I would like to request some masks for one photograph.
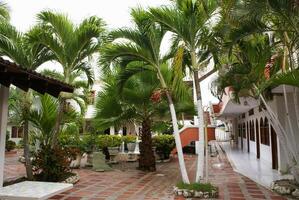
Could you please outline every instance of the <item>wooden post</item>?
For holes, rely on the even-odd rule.
[[[5,154],[5,150],[6,134],[7,125],[8,109],[8,104],[9,88],[2,85],[0,85],[0,188],[3,187],[4,173]]]

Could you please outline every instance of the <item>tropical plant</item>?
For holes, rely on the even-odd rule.
[[[218,8],[217,1],[211,0],[196,1],[192,0],[175,0],[171,6],[163,6],[159,8],[151,8],[150,11],[152,19],[159,23],[173,33],[173,42],[171,51],[181,51],[185,56],[181,56],[181,59],[187,59],[189,60],[181,63],[183,65],[189,65],[193,73],[197,102],[197,110],[199,134],[200,140],[196,178],[196,182],[199,182],[203,178],[204,162],[204,119],[202,103],[202,97],[200,85],[199,72],[200,71],[207,67],[207,66],[214,53],[214,60],[217,64],[216,49],[211,41],[215,42],[213,38],[209,27],[212,25],[213,15],[216,15],[216,9]],[[208,75],[216,71],[215,69],[208,73]]]
[[[117,135],[99,135],[97,139],[97,146],[101,149],[103,150],[104,148],[113,147],[120,147],[121,143],[121,137]]]
[[[122,136],[122,141],[127,144],[130,143],[135,143],[136,141],[137,136],[131,135],[125,135],[127,136]]]
[[[159,156],[160,154],[160,158],[163,160],[164,159],[169,159],[170,154],[171,152],[175,147],[175,141],[173,135],[169,135],[163,134],[165,135],[158,135],[153,138],[153,144],[156,148],[156,151]]]
[[[8,57],[16,63],[22,66],[31,70],[35,70],[42,64],[47,61],[51,60],[52,54],[44,48],[40,46],[33,47],[29,42],[28,38],[31,33],[31,30],[26,34],[17,31],[15,27],[5,21],[0,21],[0,55]],[[11,104],[10,108],[14,111],[9,112],[13,114],[14,122],[24,126],[24,150],[26,171],[28,179],[32,179],[33,177],[31,168],[32,169],[30,161],[29,142],[29,123],[28,116],[32,103],[33,96],[32,95],[32,91],[24,92],[17,90],[12,90],[18,95],[14,95],[11,99]]]
[[[52,59],[61,65],[63,72],[62,74],[56,73],[52,71],[49,75],[52,75],[77,88],[86,88],[93,83],[94,76],[93,75],[93,71],[89,59],[93,54],[97,52],[100,44],[99,40],[101,35],[104,31],[104,23],[100,18],[93,16],[84,20],[78,25],[74,25],[70,19],[66,15],[49,11],[44,11],[38,14],[38,25],[33,28],[33,33],[35,34],[30,35],[30,42],[35,46],[42,46],[54,55]],[[61,93],[59,99],[59,106],[58,117],[56,118],[55,131],[52,140],[52,147],[56,146],[58,135],[61,129],[63,118],[62,119],[63,112],[67,104],[67,100],[71,99],[77,103],[81,109],[81,113],[85,113],[85,104],[86,98],[77,91],[75,93],[69,94]]]
[[[7,5],[7,4],[2,1],[0,3],[0,20],[3,21],[9,21],[10,17],[9,9]]]
[[[120,29],[112,32],[110,35],[112,42],[103,47],[101,53],[101,62],[106,70],[106,72],[111,63],[117,63],[128,70],[127,76],[132,75],[144,70],[150,70],[156,73],[159,79],[161,86],[161,90],[155,92],[159,100],[161,92],[165,93],[168,101],[172,119],[174,130],[175,139],[178,151],[179,164],[183,181],[187,183],[189,182],[187,171],[185,165],[178,129],[176,114],[172,96],[169,90],[170,88],[167,84],[161,70],[163,59],[160,52],[161,43],[165,33],[165,31],[161,26],[157,26],[151,22],[148,13],[140,8],[131,10],[131,15],[133,19],[135,27],[131,28]],[[131,67],[137,62],[143,63],[141,66]],[[147,127],[144,131],[148,132]],[[117,42],[120,38],[121,42]]]

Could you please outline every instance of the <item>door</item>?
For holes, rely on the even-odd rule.
[[[272,169],[274,169],[278,170],[278,157],[277,142],[277,137],[276,133],[271,125],[271,142],[272,158]]]
[[[256,134],[256,150],[257,154],[255,155],[257,155],[257,159],[260,159],[260,139],[259,126],[258,121],[257,119],[255,124]]]

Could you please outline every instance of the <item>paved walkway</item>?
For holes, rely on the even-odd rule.
[[[125,170],[125,171],[116,170],[109,172],[96,172],[86,169],[77,170],[80,176],[80,181],[70,190],[54,197],[51,199],[76,200],[80,199],[85,200],[160,200],[185,199],[182,197],[174,197],[172,191],[174,184],[180,180],[180,175],[178,169],[178,163],[177,158],[173,158],[171,162],[157,165],[157,172],[153,173],[144,173],[134,169]],[[236,200],[246,199],[250,200],[255,199],[284,199],[249,179],[233,171],[233,170],[225,155],[218,147],[219,155],[209,159],[209,178],[211,182],[219,187],[220,194],[219,199]],[[185,157],[187,168],[189,173],[189,177],[195,177],[196,157],[187,155]],[[5,167],[9,169],[10,165]]]
[[[244,175],[245,176],[250,178],[256,182],[268,188],[269,188],[271,184],[274,180],[285,179],[292,179],[292,175],[280,175],[277,170],[272,170],[272,168],[271,163],[268,162],[261,159],[256,159],[256,156],[253,154],[245,152],[237,148],[231,148],[231,146],[229,142],[218,142],[225,151],[227,156],[233,167],[235,171]]]

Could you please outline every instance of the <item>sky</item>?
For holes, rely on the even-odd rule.
[[[36,23],[36,14],[41,11],[49,9],[55,11],[66,13],[75,23],[80,23],[84,18],[95,15],[102,18],[106,23],[109,29],[114,29],[124,27],[132,26],[132,25],[129,13],[131,8],[138,6],[146,7],[153,6],[158,6],[162,5],[169,4],[169,0],[6,0],[5,2],[7,3],[10,9],[11,17],[11,23],[16,26],[18,30],[25,32]],[[201,86],[203,94],[203,104],[208,105],[209,101],[217,102],[217,99],[210,93],[209,86],[212,79],[216,77],[214,75],[201,83]],[[167,47],[167,44],[163,45]]]

